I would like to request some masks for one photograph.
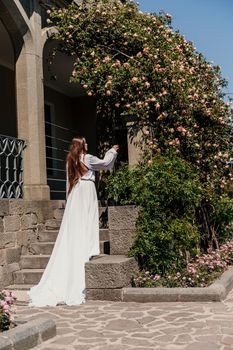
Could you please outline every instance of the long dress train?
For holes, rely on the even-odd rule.
[[[35,306],[39,307],[46,306],[55,306],[59,303],[64,303],[68,305],[79,305],[85,301],[85,264],[91,256],[99,254],[99,226],[98,203],[94,180],[95,180],[95,171],[111,169],[114,164],[117,153],[112,147],[105,155],[103,160],[89,154],[84,155],[82,160],[89,170],[77,183],[73,188],[68,197],[60,229],[49,261],[38,285],[32,287],[28,293],[30,300],[29,306]]]

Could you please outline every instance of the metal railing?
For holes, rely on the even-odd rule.
[[[46,137],[46,154],[47,176],[47,182],[50,188],[51,199],[65,199],[66,195],[66,176],[65,163],[69,145],[73,137],[77,134],[77,130],[72,130],[63,126],[47,121],[45,121]]]
[[[26,142],[23,140],[8,136],[2,135],[0,133],[0,199],[8,199],[15,198],[13,199],[23,198],[23,151],[26,146]]]

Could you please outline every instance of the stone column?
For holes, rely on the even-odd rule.
[[[41,42],[41,24],[40,9],[36,1],[33,1],[35,9],[31,16],[30,20],[33,30],[31,34],[26,33],[24,37],[24,45],[16,61],[16,82],[17,116],[18,137],[27,141],[27,146],[24,152],[24,199],[29,200],[42,200],[51,198],[48,184],[47,186],[46,165],[45,136],[44,111],[43,76],[43,50]]]
[[[128,154],[129,167],[131,167],[135,165],[139,162],[141,155],[141,150],[140,146],[142,142],[142,132],[140,129],[135,135],[134,126],[134,122],[130,122],[132,121],[126,123],[127,131]]]

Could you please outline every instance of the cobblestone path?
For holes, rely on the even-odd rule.
[[[92,301],[78,307],[59,306],[55,308],[33,308],[18,306],[17,314],[19,319],[28,319],[40,317],[53,318],[57,325],[57,336],[36,347],[37,350],[60,350],[128,350],[132,349],[143,350],[163,350],[167,349],[196,350],[226,350],[233,349],[233,290],[224,302],[202,303],[150,303],[146,304]]]

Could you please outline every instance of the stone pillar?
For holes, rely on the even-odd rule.
[[[137,131],[136,135],[135,136],[134,126],[134,122],[128,122],[126,123],[127,129],[127,135],[128,151],[128,155],[129,167],[131,167],[135,165],[139,162],[141,155],[141,150],[140,146],[142,141],[142,132],[141,130]]]
[[[30,21],[34,31],[30,34],[26,33],[24,37],[24,45],[21,50],[16,61],[16,82],[17,116],[18,137],[27,141],[27,146],[24,152],[24,199],[29,200],[43,200],[51,198],[48,184],[47,186],[46,165],[45,136],[44,109],[43,78],[43,50],[41,42],[41,24],[40,9],[34,0],[35,11],[31,15]]]

